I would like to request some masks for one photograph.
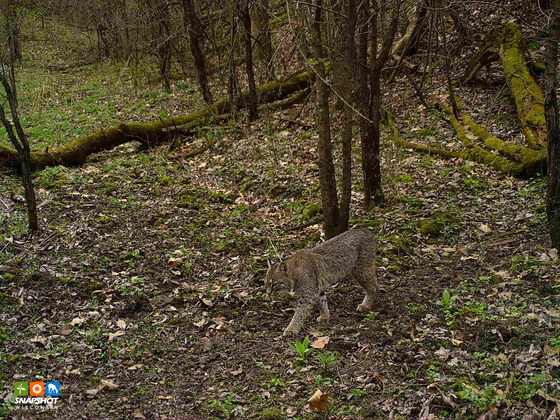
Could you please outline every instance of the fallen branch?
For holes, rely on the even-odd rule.
[[[103,150],[107,150],[131,141],[139,141],[146,144],[153,145],[168,141],[171,136],[167,134],[185,126],[192,128],[205,122],[209,118],[229,113],[233,107],[229,100],[223,99],[198,111],[186,115],[160,120],[150,123],[127,123],[112,127],[93,133],[52,150],[36,151],[31,152],[31,164],[34,171],[50,166],[61,165],[70,166],[83,164],[89,155]],[[262,85],[257,88],[259,103],[268,103],[283,99],[294,93],[310,87],[313,77],[307,72],[299,72],[283,82],[272,82]],[[0,166],[18,167],[18,155],[16,151],[0,145]],[[235,101],[234,107],[238,110],[246,108],[249,92],[243,92]]]
[[[388,120],[393,132],[393,142],[400,147],[409,148],[420,152],[437,155],[446,158],[456,158],[480,163],[493,168],[501,172],[518,177],[527,177],[543,170],[546,162],[546,154],[537,152],[530,149],[524,148],[527,151],[536,153],[536,155],[529,153],[522,159],[520,163],[501,156],[496,155],[478,146],[468,138],[462,125],[453,115],[451,110],[446,104],[439,104],[440,108],[446,111],[449,115],[450,121],[456,132],[459,139],[464,144],[464,149],[460,151],[453,151],[403,140],[400,134],[391,114],[388,114]],[[506,143],[494,137],[491,137],[488,132],[487,142],[489,139],[489,144],[496,145],[500,142]],[[474,122],[471,117],[470,122]]]

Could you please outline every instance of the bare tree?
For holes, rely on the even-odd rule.
[[[323,9],[322,0],[314,0],[313,4],[315,8],[312,26],[312,42],[313,68],[316,74],[316,117],[318,136],[318,162],[322,204],[324,216],[324,230],[326,238],[330,238],[338,234],[339,212],[336,181],[332,150],[329,103],[329,86],[326,81],[324,62],[325,56],[322,41],[321,25],[324,24],[322,15]]]
[[[213,99],[209,88],[207,68],[206,60],[203,51],[203,29],[199,18],[197,14],[193,0],[183,0],[182,2],[184,18],[184,26],[189,36],[191,53],[194,61],[197,72],[197,78],[201,93],[204,99],[208,103],[212,103]]]
[[[364,181],[364,206],[369,209],[373,203],[380,203],[383,199],[381,184],[380,151],[380,128],[382,99],[381,76],[383,68],[389,57],[392,44],[397,30],[400,8],[400,0],[396,0],[392,3],[387,2],[382,4],[380,0],[373,0],[373,13],[371,13],[369,0],[363,0],[360,9],[360,31],[358,41],[357,56],[359,92],[357,96],[357,103],[362,115],[360,119],[360,126],[362,146],[362,166]],[[382,38],[380,36],[378,22],[381,10],[385,11],[390,3],[392,7],[391,20],[387,30]],[[381,38],[382,42],[380,50],[378,54],[378,44]]]
[[[266,67],[266,74],[268,79],[272,80],[274,76],[273,49],[270,29],[269,0],[256,0],[250,8],[251,18],[251,25],[252,36],[256,42],[256,58],[264,63]]]
[[[36,209],[36,199],[31,178],[31,169],[30,146],[21,124],[18,112],[17,92],[16,88],[14,62],[7,62],[0,53],[0,83],[3,88],[3,92],[0,92],[0,120],[4,126],[8,135],[10,141],[19,154],[20,163],[28,212],[28,224],[30,232],[34,232],[38,230],[38,221]],[[11,122],[8,116],[8,110],[11,115]],[[9,52],[12,56],[14,52]]]
[[[251,29],[251,20],[249,8],[249,0],[237,0],[236,4],[238,11],[238,15],[243,28],[243,41],[245,49],[245,62],[249,88],[249,119],[254,120],[259,117],[257,108],[258,102],[256,86],[253,65]]]

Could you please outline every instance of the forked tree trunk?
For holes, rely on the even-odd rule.
[[[380,130],[382,97],[381,82],[381,73],[385,64],[388,60],[392,44],[397,30],[400,8],[400,1],[395,1],[392,6],[391,22],[384,36],[381,51],[377,54],[378,37],[377,12],[378,7],[377,0],[375,0],[375,13],[371,18],[372,31],[371,50],[371,59],[375,63],[368,72],[364,68],[368,61],[367,56],[368,36],[366,28],[362,29],[358,51],[362,54],[358,59],[358,64],[361,68],[360,90],[367,92],[367,101],[364,92],[360,94],[361,111],[365,113],[361,123],[362,133],[362,167],[364,179],[364,206],[368,208],[383,201],[383,195],[381,185],[380,150]],[[362,22],[370,21],[368,1],[364,1],[362,11]]]
[[[353,111],[352,107],[353,99],[353,94],[355,87],[355,67],[356,53],[355,38],[357,15],[357,9],[356,0],[348,0],[348,11],[346,21],[343,25],[342,41],[340,44],[342,50],[340,52],[344,59],[340,66],[340,70],[344,79],[341,82],[341,94],[345,101],[343,111],[343,126],[341,135],[342,139],[342,188],[340,204],[338,232],[340,234],[347,230],[350,216],[350,206],[352,191],[352,151],[353,129]]]
[[[326,82],[326,75],[323,61],[324,59],[324,52],[321,39],[322,11],[322,0],[314,0],[313,5],[315,7],[314,14],[314,20],[312,26],[312,49],[314,62],[313,67],[316,74],[316,116],[318,136],[318,145],[317,150],[322,204],[324,216],[324,232],[327,239],[336,236],[338,231],[339,213],[336,181],[335,176],[335,171],[332,153],[329,106],[329,87]]]
[[[195,9],[194,0],[182,0],[184,19],[184,26],[189,36],[191,53],[193,58],[197,73],[197,78],[200,90],[201,93],[206,103],[210,104],[212,101],[212,96],[209,87],[206,60],[203,51],[203,29]]]
[[[13,69],[13,63],[10,64],[10,69],[5,68],[0,58],[0,82],[4,88],[6,98],[10,108],[11,116],[11,121],[8,120],[5,110],[0,103],[0,121],[5,128],[9,139],[17,151],[19,163],[21,169],[26,200],[28,211],[28,225],[30,232],[34,232],[38,230],[38,221],[36,209],[36,198],[31,178],[31,169],[30,148],[28,140],[21,125],[17,108],[17,94]]]

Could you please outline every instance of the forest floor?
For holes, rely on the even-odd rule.
[[[301,110],[296,109],[265,115],[256,124],[240,121],[202,128],[192,141],[216,140],[215,148],[189,160],[182,157],[190,144],[141,150],[134,143],[92,156],[82,168],[50,167],[36,174],[41,232],[26,237],[24,203],[19,177],[13,172],[0,172],[0,398],[0,418],[125,419],[291,418],[468,419],[554,419],[560,403],[560,265],[556,250],[550,250],[544,207],[546,179],[518,180],[474,164],[422,155],[394,147],[389,136],[382,137],[385,204],[369,213],[361,210],[360,179],[356,178],[351,224],[372,229],[379,242],[378,271],[381,287],[372,312],[365,315],[354,311],[363,293],[354,283],[343,282],[330,289],[331,326],[320,331],[312,318],[298,339],[329,337],[328,344],[300,358],[280,335],[293,314],[293,303],[286,294],[267,299],[263,285],[268,260],[320,243],[319,202],[312,109],[307,104],[295,125],[289,122]],[[61,72],[50,72],[31,58],[22,74],[21,100],[27,128],[49,145],[113,123],[112,119],[151,121],[161,114],[185,113],[196,106],[194,88],[185,82],[174,82],[173,93],[162,95],[158,83],[141,80],[141,90],[133,92],[135,72],[102,62]],[[436,114],[418,108],[410,91],[393,87],[389,97],[403,135],[421,141],[454,144],[452,132]],[[63,394],[56,411],[20,412],[10,403],[14,381],[60,381]],[[516,136],[511,104],[496,99],[488,125]],[[318,388],[329,394],[328,413],[310,412],[307,402]],[[500,87],[471,87],[464,101],[496,96]],[[37,57],[45,54],[28,42],[28,49]]]

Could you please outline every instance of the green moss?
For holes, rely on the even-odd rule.
[[[306,219],[311,219],[322,212],[322,208],[321,204],[317,203],[310,203],[304,208],[303,213],[303,218]]]
[[[532,132],[526,136],[532,147],[540,147],[545,141],[545,131],[546,123],[544,113],[544,96],[542,91],[531,74],[527,65],[525,57],[526,45],[523,35],[519,27],[516,23],[511,22],[503,26],[504,30],[503,37],[501,41],[500,54],[503,64],[505,77],[516,104],[519,119],[525,130]]]
[[[439,220],[432,218],[426,218],[420,222],[420,232],[424,235],[433,237],[437,237],[442,233],[444,226],[443,222]]]
[[[19,301],[7,293],[3,292],[0,292],[0,309],[5,309],[17,306]]]
[[[17,280],[17,276],[11,273],[4,273],[3,276],[3,280],[8,283],[11,282],[15,281]]]
[[[445,231],[458,230],[459,226],[457,223],[457,216],[452,212],[443,212],[436,216],[437,217],[423,219],[419,225],[419,229],[422,234],[433,238],[441,235]]]
[[[274,410],[269,410],[259,414],[259,418],[263,420],[282,420],[286,418],[286,415],[280,410],[272,409]]]
[[[104,288],[104,284],[100,282],[93,282],[87,285],[87,289],[91,292],[92,292],[103,289]]]
[[[542,204],[543,205],[538,205],[535,210],[537,213],[542,214],[546,212],[546,205]]]
[[[392,244],[393,248],[398,254],[403,253],[410,253],[411,250],[414,245],[413,241],[405,237],[395,235],[395,236],[388,237],[391,244]]]

